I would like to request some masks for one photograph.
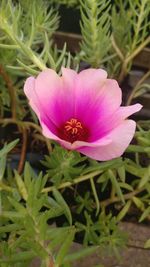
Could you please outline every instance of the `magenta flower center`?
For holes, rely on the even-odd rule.
[[[61,137],[63,137],[63,139],[67,141],[72,143],[78,140],[79,141],[86,141],[88,136],[88,131],[86,127],[84,126],[83,125],[81,122],[74,118],[69,119],[71,120],[66,121],[66,122],[63,126],[61,130]]]

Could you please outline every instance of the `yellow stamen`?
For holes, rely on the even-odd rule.
[[[73,119],[73,117],[71,120],[67,121],[65,127],[64,127],[67,132],[71,132],[71,134],[76,135],[77,134],[79,129],[83,129],[82,125],[77,119]]]

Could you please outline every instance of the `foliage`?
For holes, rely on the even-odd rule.
[[[86,1],[80,1],[81,3],[81,30],[83,38],[83,40],[81,44],[82,55],[82,59],[91,64],[91,66],[96,67],[100,67],[102,61],[106,56],[110,48],[110,18],[109,14],[110,6],[110,1],[100,1],[94,0],[92,1],[88,0]]]
[[[48,155],[44,157],[46,161],[43,161],[43,165],[48,169],[47,172],[51,178],[51,180],[54,184],[58,186],[60,183],[68,181],[73,181],[74,178],[81,173],[85,165],[82,164],[83,161],[85,161],[86,157],[81,157],[81,155],[79,153],[70,151],[67,151],[61,148],[56,146],[51,154],[50,158]]]
[[[21,1],[20,4],[16,5],[10,0],[9,0],[7,4],[3,0],[1,4],[0,15],[0,21],[1,39],[3,43],[0,46],[3,49],[11,49],[15,50],[14,57],[14,61],[12,66],[8,65],[7,67],[12,70],[19,71],[19,72],[25,69],[28,74],[36,75],[39,69],[42,70],[48,66],[57,70],[61,63],[61,65],[67,66],[71,58],[70,54],[66,53],[66,48],[65,44],[61,55],[59,51],[52,50],[52,40],[51,38],[53,34],[58,27],[58,23],[59,19],[57,12],[54,8],[50,7],[46,4],[43,5],[43,0],[38,0],[38,5],[36,0],[24,2],[26,1]],[[16,61],[16,52],[17,53],[17,63]],[[21,24],[22,28],[19,28]],[[15,66],[18,63],[19,66]],[[39,49],[40,45],[42,47]]]
[[[150,26],[149,18],[150,12],[150,6],[148,0],[144,0],[130,1],[132,0],[125,1],[119,0],[121,1],[115,1],[115,5],[113,5],[112,14],[112,41],[113,47],[117,54],[117,58],[114,59],[113,62],[116,66],[112,66],[117,70],[119,76],[119,80],[122,81],[131,68],[133,59],[143,48],[145,46],[150,42],[149,34]]]
[[[102,212],[97,221],[98,222],[93,222],[90,215],[86,212],[85,211],[86,225],[77,222],[76,225],[84,232],[84,236],[83,243],[86,244],[95,244],[99,245],[103,248],[107,247],[107,251],[114,251],[116,254],[117,252],[118,247],[123,247],[126,239],[126,235],[120,230],[118,228],[116,224],[116,220],[115,217],[112,217],[111,214],[107,216]]]
[[[137,130],[133,141],[122,158],[104,162],[97,162],[82,156],[76,152],[69,152],[46,139],[41,133],[41,129],[37,124],[37,119],[28,106],[22,90],[25,76],[32,75],[37,75],[39,71],[49,67],[61,74],[61,66],[78,69],[84,61],[94,67],[107,68],[110,77],[117,78],[122,83],[132,67],[135,56],[150,42],[149,35],[149,21],[150,9],[149,0],[124,1],[120,0],[113,1],[91,0],[84,1],[72,0],[48,0],[11,0],[7,1],[1,0],[0,5],[0,105],[1,142],[2,148],[0,152],[0,266],[28,267],[32,260],[39,257],[39,266],[46,266],[65,267],[72,266],[72,262],[95,252],[99,252],[103,248],[106,252],[112,252],[118,255],[119,248],[123,248],[128,240],[117,224],[132,213],[132,207],[138,212],[136,218],[140,223],[150,219],[150,166],[149,162],[150,152],[150,120],[144,120],[137,122]],[[53,39],[54,34],[59,27],[60,18],[59,13],[59,7],[62,4],[68,7],[79,7],[81,14],[80,20],[82,39],[79,52],[70,53],[65,42],[62,50],[58,48]],[[150,74],[149,69],[138,82],[130,93],[126,103],[130,104],[135,98],[149,93],[149,85],[146,81]],[[25,162],[27,151],[32,152],[37,151],[44,156],[42,162],[43,174]],[[19,152],[19,161],[17,170],[12,170],[12,155]],[[72,243],[79,239],[85,245],[77,251],[70,250]],[[150,248],[150,240],[146,240],[144,248]],[[56,226],[57,221],[62,222],[60,227]]]

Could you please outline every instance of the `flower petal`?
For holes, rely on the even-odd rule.
[[[119,107],[119,109],[110,116],[109,117],[105,119],[101,119],[101,118],[97,120],[93,128],[92,129],[91,135],[89,141],[93,142],[96,140],[98,140],[106,135],[121,123],[128,117],[134,113],[139,111],[140,109],[141,111],[142,105],[140,104],[136,104],[134,105],[133,105],[125,107]]]
[[[97,160],[103,161],[108,160],[121,156],[124,152],[126,148],[127,148],[133,137],[135,132],[136,124],[133,120],[126,120],[122,123],[106,136],[107,138],[112,140],[112,142],[110,144],[106,145],[99,145],[96,147],[84,147],[77,149],[77,150],[85,155]]]
[[[78,74],[74,71],[66,68],[62,68],[62,75],[60,78],[55,72],[55,71],[48,69],[44,71],[39,74],[36,80],[36,91],[39,98],[45,111],[53,122],[59,127],[63,124],[69,119],[74,116],[74,95],[75,79],[77,75]]]
[[[33,77],[31,77],[27,79],[24,86],[24,91],[29,100],[29,103],[32,108],[38,117],[40,123],[44,120],[49,127],[53,133],[56,133],[56,129],[57,130],[55,125],[50,119],[44,110],[35,89],[35,78]]]
[[[35,78],[33,77],[29,77],[26,81],[24,87],[24,91],[28,99],[29,99],[29,103],[32,108],[37,115],[40,112],[38,111],[40,108],[40,104],[35,91]]]
[[[75,117],[79,119],[82,122],[88,127],[91,128],[91,124],[95,124],[98,120],[104,120],[118,109],[121,103],[122,94],[118,84],[115,80],[107,79],[108,80],[99,78],[96,75],[96,78],[91,77],[90,85],[91,87],[90,88],[88,83],[83,83],[84,79],[80,79],[80,75],[79,73],[78,80],[76,86],[76,95],[75,102],[76,100],[75,109]],[[90,76],[89,79],[90,81]]]

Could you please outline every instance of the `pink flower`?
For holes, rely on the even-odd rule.
[[[107,72],[101,69],[90,69],[82,71],[78,74],[73,70],[65,68],[62,68],[62,77],[58,76],[56,72],[51,69],[47,69],[41,72],[36,78],[30,77],[25,81],[24,91],[29,100],[30,105],[37,115],[43,130],[43,135],[58,142],[64,147],[70,150],[76,150],[94,159],[102,161],[109,160],[121,156],[131,141],[135,132],[136,124],[133,120],[125,119],[130,115],[140,110],[143,107],[139,104],[126,107],[120,107],[122,99],[122,94],[117,82],[112,79],[107,79]]]

